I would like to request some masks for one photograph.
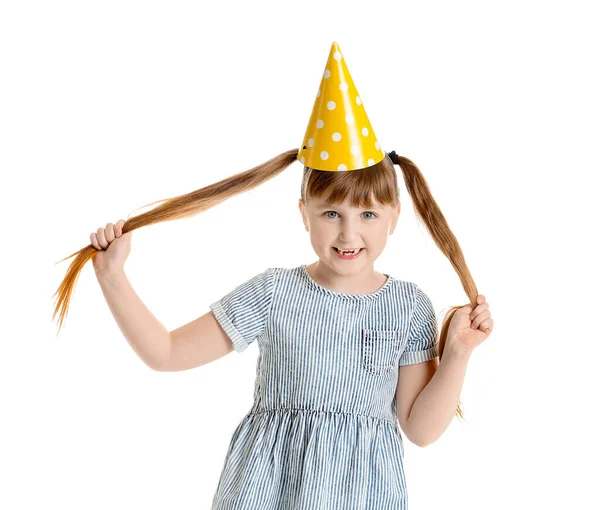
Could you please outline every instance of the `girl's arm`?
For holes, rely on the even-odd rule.
[[[115,269],[95,273],[99,282],[108,305],[121,331],[137,355],[151,368],[155,370],[162,366],[169,355],[171,347],[171,340],[170,333],[153,315],[133,289],[123,269]]]
[[[417,397],[411,409],[407,423],[407,430],[411,431],[411,441],[423,447],[435,442],[444,432],[454,417],[459,400],[468,362],[470,358],[471,351],[453,347],[448,345],[435,373],[429,382]]]

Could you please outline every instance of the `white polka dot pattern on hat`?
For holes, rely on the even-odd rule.
[[[378,142],[366,113],[362,102],[338,45],[334,42],[324,71],[302,145],[297,158],[306,166],[319,170],[340,171],[351,171],[371,166],[383,159],[385,155]]]

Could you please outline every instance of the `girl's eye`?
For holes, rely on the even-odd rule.
[[[364,215],[365,214],[369,214],[374,216],[367,218],[368,219],[372,219],[377,216],[376,214],[370,211],[365,211]],[[337,212],[333,211],[327,211],[322,215],[328,215],[326,214],[332,213],[337,214]],[[326,216],[327,218],[331,219],[335,218],[331,216]]]

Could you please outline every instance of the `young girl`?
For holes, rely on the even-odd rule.
[[[153,210],[91,233],[91,245],[79,251],[58,291],[62,324],[77,274],[90,257],[112,314],[133,349],[153,369],[164,371],[184,370],[211,362],[234,350],[241,352],[256,340],[259,350],[253,405],[233,433],[213,500],[212,510],[239,510],[308,508],[347,509],[407,509],[408,499],[403,463],[404,449],[400,428],[413,443],[423,447],[437,440],[456,414],[463,416],[458,403],[468,361],[474,348],[491,334],[493,323],[485,297],[479,295],[460,249],[418,168],[409,159],[381,150],[338,45],[333,43],[301,149],[292,149],[252,169],[183,196],[168,199]],[[129,252],[131,232],[140,226],[192,216],[274,177],[297,160],[305,164],[298,207],[319,261],[293,268],[271,267],[244,282],[212,304],[209,313],[169,333],[141,302],[124,275],[123,266]],[[436,315],[430,299],[417,284],[374,271],[374,264],[396,226],[400,210],[398,181],[394,165],[399,166],[419,217],[459,275],[470,304],[450,308],[442,324],[439,342]]]

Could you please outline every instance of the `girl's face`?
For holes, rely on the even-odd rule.
[[[395,208],[388,206],[377,206],[369,208],[354,208],[347,201],[340,205],[334,205],[317,198],[307,200],[306,206],[299,199],[299,207],[306,230],[310,233],[310,238],[313,248],[321,261],[338,273],[347,274],[371,270],[374,262],[384,250],[389,235],[393,233],[399,217],[400,205]],[[336,254],[334,247],[347,250],[359,248],[364,248],[358,257],[352,260],[343,260]]]

